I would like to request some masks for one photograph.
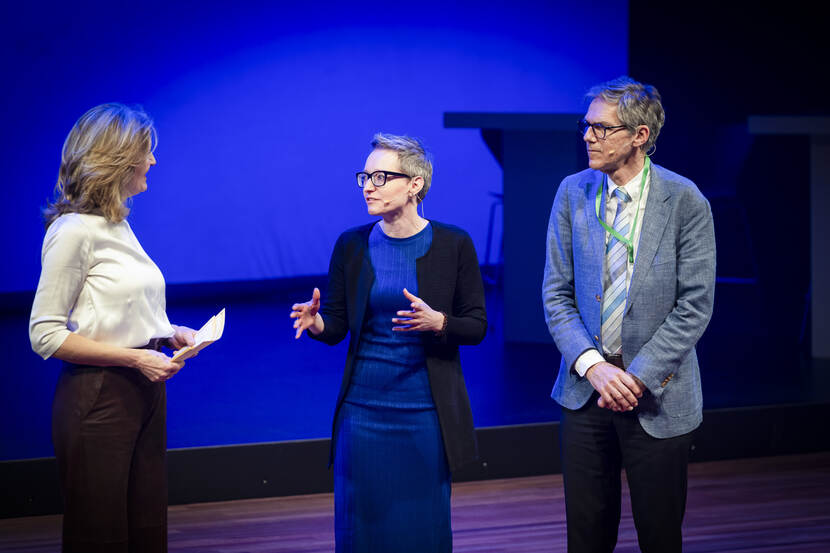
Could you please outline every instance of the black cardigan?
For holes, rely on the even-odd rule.
[[[446,333],[439,337],[430,332],[421,332],[424,343],[428,376],[441,430],[449,467],[455,470],[477,458],[477,452],[472,415],[460,362],[458,345],[477,345],[484,338],[487,326],[482,279],[472,240],[466,232],[457,227],[432,221],[433,233],[432,243],[426,254],[416,260],[418,296],[434,310],[446,312],[448,318]],[[335,421],[349,386],[370,292],[375,276],[368,254],[368,238],[374,223],[345,231],[337,241],[330,262],[328,295],[320,311],[325,324],[324,331],[317,336],[308,333],[312,338],[335,345],[351,333],[344,374],[334,414]],[[334,434],[330,462],[333,458]]]

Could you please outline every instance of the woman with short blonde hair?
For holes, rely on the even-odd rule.
[[[378,220],[344,232],[335,245],[329,269],[328,298],[321,304],[319,289],[314,289],[311,300],[291,307],[297,339],[307,329],[311,337],[333,345],[350,336],[344,374],[334,416],[331,460],[334,466],[336,552],[393,551],[397,553],[445,553],[452,550],[450,497],[452,472],[477,458],[472,414],[460,362],[459,346],[480,344],[487,327],[483,284],[471,236],[458,227],[425,219],[418,211],[432,180],[432,164],[422,142],[410,137],[377,133],[363,169],[355,174],[369,215]]]

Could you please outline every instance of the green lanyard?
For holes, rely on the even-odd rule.
[[[634,263],[634,249],[633,242],[640,211],[640,203],[642,200],[644,189],[650,167],[650,158],[646,155],[644,164],[643,175],[641,181],[639,197],[634,219],[631,230],[630,236],[627,238],[618,233],[614,228],[608,225],[600,215],[600,210],[603,191],[607,184],[607,175],[605,175],[602,183],[597,192],[595,204],[596,206],[596,215],[598,220],[605,230],[624,244],[628,252],[628,258],[630,263]]]

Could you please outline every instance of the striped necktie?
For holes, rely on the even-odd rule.
[[[627,267],[628,252],[626,246],[613,235],[611,235],[606,248],[606,271],[604,277],[604,291],[602,307],[601,328],[603,349],[609,354],[618,354],[622,349],[621,336],[621,325],[625,306]],[[617,208],[613,226],[614,230],[622,236],[627,237],[630,231],[631,217],[625,208],[631,198],[625,190],[618,187],[614,193],[617,198]]]

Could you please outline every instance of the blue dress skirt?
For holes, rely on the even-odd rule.
[[[335,497],[337,552],[382,552],[407,553],[448,552],[453,549],[450,522],[450,477],[435,409],[415,410],[398,410],[343,403],[338,422],[335,461]]]

